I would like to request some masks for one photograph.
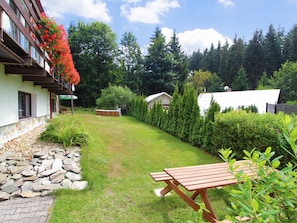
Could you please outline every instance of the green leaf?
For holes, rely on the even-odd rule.
[[[252,199],[252,206],[254,210],[254,211],[258,211],[259,209],[259,203],[254,199]]]
[[[272,167],[275,168],[279,167],[280,163],[280,161],[278,160],[273,160],[272,163]]]

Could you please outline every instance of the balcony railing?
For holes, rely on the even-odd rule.
[[[42,40],[36,31],[35,27],[39,17],[36,13],[41,13],[35,1],[23,0],[12,1],[8,0],[0,0],[0,14],[1,18],[0,23],[0,39],[2,40],[0,43],[0,63],[6,64],[5,71],[8,74],[18,74],[23,75],[23,81],[34,81],[34,84],[40,85],[45,88],[58,94],[64,94],[71,93],[71,87],[67,85],[63,77],[61,76],[56,77],[51,68],[52,65],[48,55],[39,45]],[[31,7],[26,7],[31,3]]]

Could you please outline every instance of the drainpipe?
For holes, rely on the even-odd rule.
[[[52,119],[52,113],[53,109],[52,98],[51,99],[52,94],[53,93],[49,92],[50,104],[50,119]]]

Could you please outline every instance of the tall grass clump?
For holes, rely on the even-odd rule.
[[[75,116],[71,115],[61,115],[49,121],[49,123],[45,131],[41,133],[40,139],[46,141],[48,141],[61,144],[65,147],[76,146],[74,145],[81,146],[87,146],[90,141],[90,136],[86,131],[85,127],[81,121]]]

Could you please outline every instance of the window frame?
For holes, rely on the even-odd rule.
[[[24,92],[20,91],[18,91],[18,113],[19,119],[23,119],[25,118],[32,117],[32,95],[29,93]]]

